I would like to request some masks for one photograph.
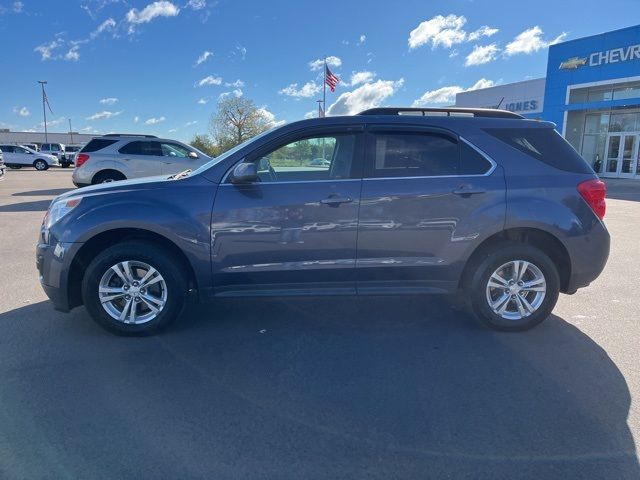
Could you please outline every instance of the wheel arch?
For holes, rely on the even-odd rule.
[[[560,291],[564,293],[568,293],[571,275],[571,258],[568,251],[561,241],[555,236],[547,231],[536,228],[524,227],[518,227],[504,230],[488,237],[476,247],[466,263],[459,281],[459,288],[463,288],[468,285],[469,278],[473,271],[473,267],[477,264],[479,259],[498,245],[505,242],[514,242],[532,246],[537,248],[549,256],[556,267],[560,278]]]
[[[173,241],[162,235],[148,230],[136,228],[118,228],[99,233],[87,240],[76,254],[71,263],[67,283],[67,289],[69,308],[73,308],[82,304],[81,286],[85,270],[96,254],[103,249],[121,242],[131,240],[142,240],[151,242],[160,246],[170,252],[172,257],[176,259],[187,276],[188,287],[189,291],[198,291],[197,278],[193,267],[185,254]]]
[[[122,172],[121,171],[114,168],[105,168],[98,171],[92,176],[91,181],[92,184],[96,184],[96,180],[101,176],[105,175],[106,174],[114,174],[118,176],[122,177],[121,180],[126,180],[127,176]]]

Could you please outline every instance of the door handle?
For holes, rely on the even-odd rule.
[[[353,201],[353,199],[349,197],[343,197],[336,195],[332,195],[319,201],[321,204],[328,205],[334,207],[336,207],[344,203],[349,203]]]
[[[479,194],[486,193],[486,190],[481,188],[475,188],[470,185],[461,185],[458,189],[454,189],[452,192],[453,194],[463,196],[470,196],[475,194]]]

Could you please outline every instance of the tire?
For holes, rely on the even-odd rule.
[[[40,159],[38,159],[34,161],[33,165],[36,170],[41,171],[45,171],[49,168],[49,164],[44,160]]]
[[[113,181],[126,180],[125,176],[119,172],[111,171],[102,171],[104,172],[99,172],[94,176],[92,180],[92,184],[97,184],[113,182]]]
[[[466,283],[471,310],[480,321],[490,328],[501,331],[521,331],[530,329],[542,322],[550,315],[558,299],[560,286],[559,274],[556,267],[550,258],[540,250],[530,245],[506,242],[495,246],[489,251],[477,257],[470,269],[470,277]],[[520,285],[516,282],[515,273],[516,269],[523,274]],[[489,285],[489,281],[494,273],[498,274]],[[507,300],[498,304],[506,296]],[[490,300],[494,307],[489,304]],[[504,308],[504,312],[499,313]]]
[[[148,335],[156,333],[170,324],[179,316],[184,305],[187,291],[187,282],[182,268],[171,261],[172,256],[163,248],[151,242],[139,241],[127,241],[110,247],[96,256],[86,269],[82,283],[82,293],[84,304],[94,321],[107,330],[120,335]],[[151,267],[156,270],[145,284],[139,282],[150,270],[145,267]],[[123,262],[128,262],[129,275]],[[122,316],[126,308],[123,321],[115,317]],[[154,306],[158,311],[151,311],[150,305]],[[132,315],[131,306],[127,307],[127,303],[134,306]],[[114,266],[119,270],[120,274],[115,273]],[[112,293],[111,300],[104,301]]]
[[[64,163],[61,163],[61,167],[64,168],[70,168],[68,167],[72,164],[66,162],[62,162]]]

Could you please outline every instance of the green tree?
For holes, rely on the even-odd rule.
[[[195,134],[189,144],[210,156],[214,157],[220,155],[220,149],[217,147],[209,136],[205,134]]]
[[[237,97],[231,96],[218,101],[217,110],[212,116],[211,121],[211,136],[215,145],[220,149],[220,154],[247,140],[256,135],[268,130],[271,126],[272,121],[268,118],[263,109],[258,108],[253,101],[244,97]]]

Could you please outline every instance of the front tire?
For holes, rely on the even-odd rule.
[[[172,256],[164,249],[150,242],[138,241],[128,241],[113,246],[98,254],[86,269],[82,284],[82,293],[85,306],[94,320],[105,329],[118,334],[127,335],[147,335],[155,333],[166,327],[178,317],[183,308],[187,291],[187,284],[184,273],[181,268],[169,260]]]
[[[477,259],[471,270],[471,279],[467,284],[473,312],[480,321],[492,329],[504,331],[520,331],[530,329],[542,322],[551,314],[559,295],[560,283],[558,271],[551,259],[541,250],[526,244],[506,243],[497,246]]]
[[[36,170],[41,171],[45,171],[49,168],[49,164],[45,161],[41,159],[38,159],[34,161],[33,165]]]

